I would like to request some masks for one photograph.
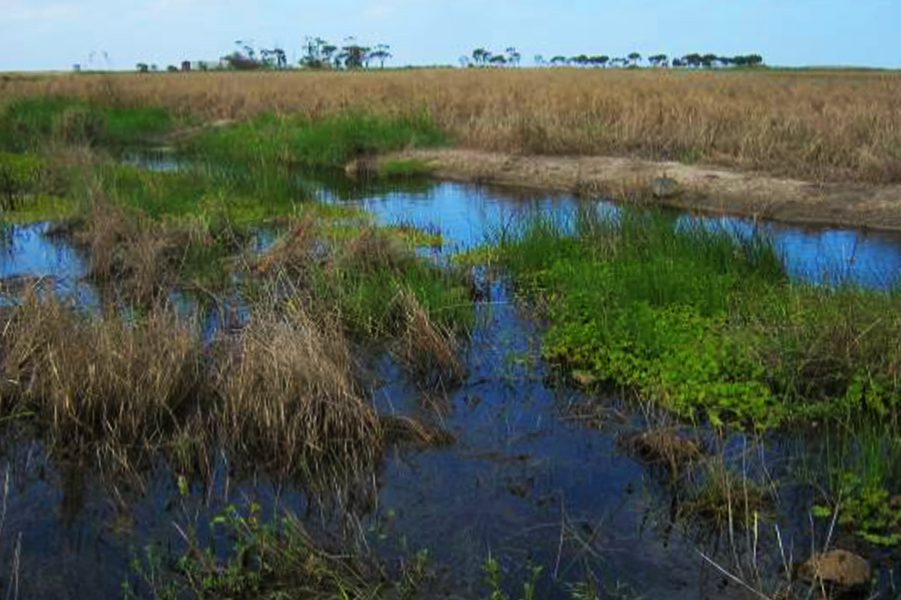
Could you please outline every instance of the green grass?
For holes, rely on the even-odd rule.
[[[895,546],[901,543],[901,440],[897,424],[870,418],[850,419],[837,428],[828,429],[822,437],[824,441],[821,450],[807,457],[804,475],[821,495],[812,513],[819,518],[831,520],[837,514],[838,523],[865,541],[878,546]]]
[[[359,156],[372,156],[411,147],[427,147],[447,144],[448,138],[427,113],[389,117],[358,112],[353,112],[311,121],[301,117],[266,114],[231,127],[209,131],[189,141],[184,149],[191,154],[224,163],[300,164],[310,167],[341,167]],[[402,165],[408,171],[412,165]]]
[[[14,209],[23,202],[24,196],[37,192],[40,188],[46,174],[46,164],[44,160],[37,156],[29,154],[20,154],[0,151],[0,209],[5,211]]]
[[[0,223],[15,224],[28,224],[55,221],[76,216],[81,205],[75,200],[65,197],[60,197],[44,194],[37,194],[25,197],[15,210],[0,212]]]
[[[125,107],[103,106],[72,98],[52,97],[26,98],[12,102],[0,115],[0,148],[17,152],[35,149],[52,142],[117,148],[138,145],[150,139],[161,136],[170,131],[174,120],[166,109],[155,107]]]
[[[404,292],[411,292],[432,322],[456,330],[467,330],[473,323],[472,302],[469,281],[462,271],[440,267],[414,254],[407,239],[398,236],[391,227],[379,227],[362,231],[357,228],[355,234],[346,233],[332,239],[337,243],[333,267],[310,270],[311,284],[315,297],[326,304],[338,307],[349,334],[356,338],[378,340],[389,339],[402,334],[406,321],[405,307],[401,301]]]
[[[294,214],[309,199],[290,174],[284,169],[238,170],[200,166],[182,171],[148,171],[135,166],[105,163],[97,168],[97,175],[104,189],[119,199],[121,203],[154,219],[175,221],[194,218],[211,219],[226,219],[234,225],[251,225],[275,217]]]
[[[772,245],[761,233],[742,235],[721,229],[679,225],[665,214],[625,211],[619,221],[604,221],[594,214],[581,214],[573,224],[534,219],[513,235],[502,236],[495,250],[498,261],[508,269],[521,292],[546,304],[550,324],[543,343],[544,355],[568,373],[583,371],[612,386],[628,389],[686,418],[759,429],[810,418],[843,418],[852,411],[892,414],[901,392],[901,350],[896,342],[901,332],[901,298],[898,294],[846,286],[830,288],[790,282]]]
[[[420,159],[389,159],[380,162],[378,166],[377,173],[380,177],[387,178],[406,178],[423,177],[432,174],[435,168],[431,162]]]

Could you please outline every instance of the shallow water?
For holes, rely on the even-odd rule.
[[[566,583],[577,580],[587,568],[626,597],[682,599],[745,597],[700,557],[699,550],[726,561],[733,550],[720,539],[700,539],[670,522],[670,495],[665,478],[622,450],[616,440],[641,426],[641,415],[611,415],[603,428],[592,429],[564,416],[567,404],[584,400],[578,392],[556,384],[539,357],[538,324],[518,309],[502,282],[493,281],[488,300],[478,306],[479,319],[466,355],[468,374],[464,385],[443,397],[430,397],[409,384],[390,363],[381,364],[382,383],[371,392],[380,412],[415,416],[450,430],[457,438],[452,446],[430,449],[392,448],[376,476],[378,497],[358,513],[370,544],[385,558],[429,549],[436,575],[426,597],[473,598],[486,596],[481,565],[490,553],[504,566],[510,593],[518,598],[530,564],[544,565],[538,598],[569,598]],[[87,467],[48,460],[41,446],[30,441],[8,440],[9,487],[6,516],[0,535],[0,584],[13,582],[15,548],[22,550],[17,576],[21,597],[89,598],[118,596],[131,557],[151,542],[176,552],[183,546],[175,526],[193,519],[203,524],[228,501],[259,500],[269,509],[277,503],[307,516],[310,523],[329,524],[330,515],[296,487],[257,476],[238,475],[221,456],[210,490],[197,486],[187,498],[180,497],[173,473],[158,464],[142,486],[128,486]],[[566,217],[587,201],[570,197],[529,194],[451,183],[422,183],[402,188],[310,180],[307,184],[327,201],[357,203],[386,223],[409,223],[443,232],[444,252],[471,247],[509,226],[518,216],[537,211]],[[901,237],[844,230],[813,230],[766,224],[794,276],[820,281],[837,273],[866,285],[883,286],[895,280],[901,268]],[[65,289],[82,289],[85,266],[76,252],[43,236],[43,226],[15,227],[0,261],[0,276],[8,282],[23,277],[48,277]],[[802,553],[809,546],[810,530],[805,514],[776,515],[783,538]],[[760,547],[772,549],[771,527]],[[751,227],[739,220],[729,220],[729,226]],[[615,205],[603,204],[603,210],[616,211]],[[792,505],[788,491],[782,505]]]

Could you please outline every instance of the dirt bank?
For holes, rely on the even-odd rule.
[[[664,205],[700,212],[743,215],[763,219],[815,225],[901,230],[901,185],[881,185],[838,183],[814,183],[670,162],[654,162],[624,158],[556,156],[521,156],[456,149],[410,151],[382,159],[413,158],[428,162],[435,176],[450,180],[507,185],[545,190],[602,195],[617,199],[651,200]],[[663,177],[675,180],[675,189],[658,198],[654,196],[655,180]]]

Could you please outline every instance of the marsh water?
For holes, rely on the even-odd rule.
[[[486,277],[487,296],[477,307],[479,319],[465,350],[467,376],[462,386],[443,395],[425,394],[405,380],[390,360],[375,358],[379,376],[370,393],[380,413],[414,416],[452,432],[455,443],[435,448],[392,447],[374,476],[376,495],[335,505],[304,492],[303,486],[232,468],[226,455],[217,458],[211,486],[195,484],[187,495],[180,492],[176,479],[161,460],[140,482],[118,482],[94,467],[48,457],[38,441],[7,438],[0,472],[9,474],[0,538],[1,592],[17,591],[19,598],[121,598],[123,581],[134,576],[128,564],[150,544],[173,556],[184,546],[177,528],[206,521],[227,503],[261,502],[265,511],[281,505],[300,514],[310,526],[326,528],[352,511],[356,527],[377,556],[402,557],[427,549],[433,576],[423,597],[486,598],[483,565],[487,555],[500,561],[511,597],[519,598],[534,565],[544,566],[538,584],[538,598],[571,598],[569,585],[588,571],[605,584],[609,598],[745,598],[748,594],[701,556],[727,563],[750,546],[674,520],[673,497],[666,477],[626,450],[621,441],[643,426],[645,415],[615,398],[602,398],[595,413],[571,410],[591,400],[558,380],[540,358],[540,324],[518,305],[503,277]],[[408,223],[443,233],[444,246],[422,251],[439,257],[479,244],[520,217],[537,211],[564,218],[582,207],[616,212],[611,203],[440,182],[397,187],[311,177],[304,183],[325,201],[360,205],[385,223]],[[829,283],[845,278],[876,287],[892,285],[901,271],[901,236],[839,229],[806,229],[765,223],[794,277]],[[47,224],[12,227],[0,251],[0,277],[7,291],[29,278],[42,278],[87,304],[95,298],[79,253],[47,234]],[[760,561],[778,563],[774,529],[798,559],[824,534],[819,524],[810,525],[804,493],[785,490],[778,511],[760,526]],[[765,453],[779,453],[784,439],[753,446],[739,436],[721,442],[727,455],[742,456],[753,467]],[[739,219],[729,219],[728,227],[752,227]],[[786,461],[775,461],[776,469],[792,469]]]

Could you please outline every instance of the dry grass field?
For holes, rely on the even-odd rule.
[[[393,114],[428,111],[459,147],[520,154],[636,156],[644,159],[702,163],[814,181],[883,183],[901,183],[901,74],[892,72],[842,71],[765,71],[697,72],[666,70],[513,69],[509,70],[422,70],[344,73],[285,72],[281,73],[101,74],[29,76],[4,76],[0,81],[0,104],[22,95],[48,94],[75,95],[121,105],[158,105],[205,120],[242,119],[267,111],[298,113],[314,118],[354,109]]]

